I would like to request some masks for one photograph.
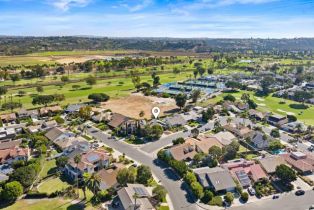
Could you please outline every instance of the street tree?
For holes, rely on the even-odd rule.
[[[149,167],[144,165],[142,165],[138,167],[137,172],[137,182],[141,184],[147,185],[149,181],[152,177],[152,175],[151,171]]]

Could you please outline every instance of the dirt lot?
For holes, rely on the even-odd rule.
[[[143,118],[150,119],[151,119],[151,112],[152,108],[156,106],[160,108],[161,112],[160,116],[162,116],[175,112],[178,108],[175,104],[174,100],[170,98],[161,98],[149,96],[149,97],[144,96],[140,94],[133,94],[129,96],[121,99],[114,100],[110,100],[102,105],[105,109],[109,109],[113,111],[114,112],[122,114],[126,116],[138,119],[140,119],[139,114],[143,110],[145,114]]]

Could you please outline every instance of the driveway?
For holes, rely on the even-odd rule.
[[[173,209],[177,210],[181,209],[190,210],[196,210],[199,208],[195,203],[195,199],[193,195],[189,192],[186,184],[181,182],[177,176],[172,169],[167,166],[164,162],[160,161],[155,157],[150,156],[139,149],[128,144],[120,141],[109,139],[109,136],[105,134],[99,130],[95,128],[87,128],[87,133],[108,146],[122,153],[134,160],[151,168],[152,172],[167,190],[173,206]]]
[[[306,190],[310,190],[313,188],[310,186],[300,178],[298,177],[296,181],[292,182],[293,186],[294,185],[296,191],[298,186],[300,188],[303,190],[308,191]],[[314,198],[313,199],[314,201]]]

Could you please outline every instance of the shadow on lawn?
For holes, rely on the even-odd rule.
[[[310,107],[304,104],[290,104],[289,107],[295,109],[300,109],[304,110],[309,108]]]

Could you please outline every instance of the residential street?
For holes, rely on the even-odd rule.
[[[193,195],[187,192],[186,187],[179,179],[174,172],[170,169],[164,164],[154,159],[157,159],[148,155],[136,148],[131,145],[115,140],[109,139],[109,136],[95,128],[90,128],[86,130],[88,134],[94,137],[98,140],[103,142],[107,145],[131,158],[138,162],[143,164],[149,166],[156,177],[160,180],[162,184],[167,190],[171,199],[174,210],[184,209],[189,210],[195,210],[199,209],[194,199]]]
[[[141,150],[147,153],[152,153],[156,151],[158,151],[168,145],[172,144],[172,141],[178,138],[183,137],[181,138],[186,138],[190,135],[190,131],[185,132],[181,131],[175,133],[173,133],[164,137],[163,136],[160,140],[144,145],[146,146],[141,147]]]
[[[172,144],[172,141],[176,139],[181,137],[183,138],[187,138],[190,134],[191,133],[189,129],[188,131],[184,132],[185,131],[180,131],[161,138],[161,139],[155,142],[147,144],[142,147],[141,146],[141,150],[149,154],[156,152],[165,147],[168,145]],[[213,122],[209,122],[203,125],[201,126],[203,127],[198,128],[200,132],[204,132],[208,130],[211,130],[214,126],[214,122],[212,121]]]
[[[192,194],[187,192],[186,187],[178,178],[175,173],[164,164],[155,160],[156,158],[148,154],[152,153],[169,144],[175,139],[181,137],[185,137],[189,135],[189,132],[179,132],[168,136],[159,141],[150,144],[139,149],[135,146],[119,141],[111,139],[108,135],[95,128],[89,128],[86,132],[90,135],[101,141],[107,145],[131,158],[140,163],[149,166],[154,174],[166,188],[169,193],[174,210],[180,209],[195,210],[200,209],[204,209],[204,207],[200,207],[196,204]],[[281,209],[290,210],[304,210],[308,209],[310,205],[314,204],[314,191],[309,191],[303,196],[298,197],[293,194],[282,195],[278,200],[267,199],[256,202],[246,204],[246,205],[235,207],[231,207],[232,210],[249,210],[253,209],[256,210],[277,210]],[[212,208],[217,209],[217,206]]]
[[[247,204],[242,206],[234,207],[233,207],[229,209],[236,210],[308,210],[310,206],[314,204],[314,191],[308,191],[302,196],[296,196],[292,193],[291,193],[284,195],[280,195],[280,198],[275,200],[269,199],[262,200],[257,202]]]

